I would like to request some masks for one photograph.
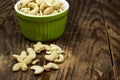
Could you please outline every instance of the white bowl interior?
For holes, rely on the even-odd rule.
[[[23,15],[33,17],[45,17],[54,16],[58,14],[60,14],[64,12],[68,9],[69,9],[69,3],[65,0],[59,0],[65,4],[63,4],[64,6],[64,10],[58,13],[54,14],[47,15],[39,16],[32,15],[26,14],[20,11],[19,12],[17,5],[21,2],[19,1],[17,2],[14,7],[16,12],[17,12]]]

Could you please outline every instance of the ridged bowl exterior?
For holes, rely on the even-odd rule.
[[[29,21],[19,18],[18,18],[21,31],[22,34],[27,38],[33,41],[42,41],[42,42],[55,40],[56,39],[58,38],[63,34],[65,26],[66,20],[66,16],[63,17],[53,21],[45,22],[42,23]]]

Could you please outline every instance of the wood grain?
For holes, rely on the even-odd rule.
[[[49,44],[53,43],[59,45],[65,52],[65,60],[63,63],[59,64],[60,68],[59,70],[52,70],[49,72],[45,72],[39,75],[34,75],[33,71],[31,70],[24,72],[20,71],[16,72],[11,71],[12,67],[16,62],[12,57],[12,54],[20,54],[21,50],[26,50],[27,47],[32,47],[32,46],[35,42],[30,41],[25,38],[20,32],[20,31],[16,15],[14,10],[13,7],[17,0],[11,0],[13,1],[5,0],[1,0],[2,6],[0,4],[0,25],[1,23],[0,32],[0,63],[0,80],[114,80],[116,79],[115,74],[113,68],[113,63],[115,63],[117,74],[118,78],[119,76],[119,66],[116,62],[118,63],[120,58],[119,57],[119,51],[120,53],[119,46],[119,15],[119,0],[114,1],[110,0],[101,1],[99,0],[66,0],[69,2],[70,6],[66,27],[64,34],[57,40],[51,42],[47,42],[44,44]],[[39,65],[43,65],[44,63],[43,55],[38,55],[41,61]],[[111,56],[111,51],[113,54],[114,52],[115,62],[113,60]],[[110,28],[106,28],[106,23],[109,27]],[[117,12],[113,12],[111,11],[116,11],[117,9]],[[4,5],[7,3],[8,6]],[[4,12],[5,14],[2,13]],[[4,15],[5,17],[2,16]],[[109,37],[109,42],[108,40]]]
[[[7,17],[11,10],[12,6],[12,1],[10,0],[0,0],[0,25],[1,27],[4,23]]]
[[[119,54],[120,50],[120,46],[119,48],[120,42],[119,44],[120,40],[120,30],[119,32],[120,28],[120,22],[119,24],[120,15],[120,4],[119,6],[120,1],[118,0],[115,1],[111,0],[105,0],[104,2],[102,1],[101,0],[103,11],[105,21],[105,25],[107,29],[109,38],[110,46],[111,53],[113,62],[114,70],[115,78],[116,80],[120,80],[120,52]]]

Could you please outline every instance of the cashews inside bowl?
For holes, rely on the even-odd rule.
[[[32,1],[33,0],[20,0],[21,6],[23,7],[27,5],[28,3]]]
[[[20,11],[24,13],[28,14],[30,10],[30,8],[21,8]]]
[[[41,5],[44,0],[36,0],[36,3],[39,5]]]
[[[47,5],[44,1],[40,6],[40,10],[43,11],[47,6]]]
[[[51,14],[54,10],[53,7],[49,7],[45,9],[43,13],[45,15]]]
[[[64,11],[65,7],[63,2],[65,1],[63,0],[20,0],[19,4],[17,4],[17,9],[21,12],[29,15],[42,16],[47,15],[56,14],[60,12]]]
[[[30,11],[27,13],[33,15],[37,15],[38,13],[38,11],[39,9],[37,4],[33,2],[29,2],[31,3],[28,3],[28,8],[30,8]]]

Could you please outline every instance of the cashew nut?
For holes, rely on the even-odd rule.
[[[22,6],[26,6],[31,0],[20,0],[20,1],[22,5]]]
[[[41,10],[40,11],[40,16],[44,15],[43,14]]]
[[[64,11],[63,10],[63,8],[61,6],[58,10],[58,12]]]
[[[29,64],[32,62],[32,58],[29,56],[27,56],[24,60],[23,59],[21,63],[24,63],[28,65]]]
[[[12,70],[15,71],[17,71],[21,69],[22,71],[26,71],[28,68],[26,64],[24,63],[17,63],[13,66]]]
[[[20,55],[21,58],[24,59],[25,59],[26,55],[27,57],[27,52],[26,51],[22,51]]]
[[[47,5],[44,1],[40,6],[40,10],[44,11],[43,10],[47,7]]]
[[[49,61],[54,61],[56,58],[56,62],[59,62],[59,60],[62,61],[64,57],[64,56],[58,54],[64,53],[64,51],[58,46],[54,44],[50,44],[50,50],[46,51],[47,55],[44,56],[45,59]]]
[[[32,62],[32,61],[36,56],[36,54],[32,48],[27,48],[28,56],[26,52],[27,51],[22,51],[20,55],[13,55],[13,58],[17,59],[18,63],[15,64],[12,69],[13,71],[17,71],[21,69],[21,70],[25,71],[29,68],[26,66]]]
[[[43,4],[41,3],[45,1],[43,0],[36,0],[36,3],[39,5]]]
[[[42,47],[42,43],[41,42],[37,42],[37,43],[33,45],[34,49],[34,51],[38,53],[42,50],[44,50],[40,47]]]
[[[63,50],[58,46],[54,44],[50,44],[51,50],[56,51],[64,52],[65,51],[61,51]]]
[[[34,50],[31,48],[27,48],[28,56],[32,58],[33,59],[37,58],[36,57],[36,54]]]
[[[53,4],[54,9],[57,9],[61,7],[62,5],[62,3],[58,0],[59,1],[55,1]]]
[[[46,1],[47,6],[52,6],[52,4],[50,0],[46,0],[45,3]]]
[[[57,12],[59,11],[55,10],[50,14],[54,14],[59,13]]]
[[[20,2],[17,6],[17,7],[19,11],[22,7],[22,4]]]
[[[45,65],[44,64],[44,68],[47,72],[48,71],[51,69],[59,69],[59,66],[56,64],[51,62],[49,63]]]
[[[40,42],[36,43],[38,44],[33,45],[35,52],[39,53],[43,50],[50,50],[50,47],[48,45],[44,45]]]
[[[54,60],[55,63],[60,63],[64,61],[64,55],[63,54],[59,54],[57,59]]]
[[[51,51],[50,49],[47,53],[50,52],[48,53],[52,52],[50,53],[54,52],[59,53],[57,54],[64,53],[64,51],[58,46],[54,44],[50,44]]]
[[[46,2],[50,3],[52,6],[53,4],[54,3],[58,0],[46,0]]]
[[[14,59],[15,59],[19,62],[22,62],[24,60],[18,55],[14,55],[16,54],[12,55]]]
[[[37,4],[33,2],[29,2],[31,3],[28,3],[28,8],[30,8],[30,11],[27,13],[33,15],[37,15],[38,13],[39,8]]]
[[[37,58],[36,57],[36,54],[34,50],[31,48],[27,48],[28,56],[27,54],[24,50],[23,52],[22,50],[21,55],[13,55],[13,58],[18,59],[16,60],[20,63],[25,63],[27,65],[31,63],[33,59]]]
[[[53,7],[49,7],[45,9],[43,13],[44,15],[48,15],[52,13],[54,11]]]
[[[34,73],[37,74],[39,74],[43,72],[44,70],[44,68],[38,65],[34,65],[33,67],[32,65],[30,69],[36,70],[35,71]]]
[[[13,55],[14,58],[17,59],[18,62],[21,63],[30,64],[32,62],[32,58],[30,56],[26,56],[25,60],[24,58],[23,60],[20,56],[16,55]]]
[[[49,55],[53,52],[50,50],[45,52],[47,53],[45,54],[49,54]]]
[[[20,11],[24,13],[28,14],[28,13],[30,10],[30,8],[21,8]]]
[[[22,51],[20,55],[15,55],[17,54],[11,55],[14,56],[12,57],[18,60],[18,62],[25,58],[27,55],[26,51]],[[17,58],[18,58],[19,59],[17,59]]]
[[[32,63],[34,65],[40,61],[39,59],[35,59]]]
[[[52,53],[49,55],[45,55],[44,58],[49,61],[53,61],[58,58],[58,53],[52,52],[54,53]]]

